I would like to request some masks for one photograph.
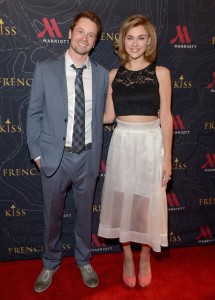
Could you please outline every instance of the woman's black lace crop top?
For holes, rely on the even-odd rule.
[[[160,106],[159,85],[155,70],[155,65],[149,64],[145,69],[138,71],[131,71],[122,66],[118,70],[114,79],[112,83],[112,97],[116,116],[138,115],[157,116]]]

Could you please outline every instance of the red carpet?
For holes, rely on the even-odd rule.
[[[148,300],[211,300],[215,300],[215,245],[211,246],[204,246],[184,248],[178,248],[163,250],[161,254],[153,253],[151,257],[152,273],[153,279],[149,287],[145,289],[141,289],[138,285],[133,289],[126,288],[123,283],[121,278],[122,272],[122,253],[100,254],[93,255],[92,263],[98,274],[100,282],[99,286],[94,289],[87,288],[83,283],[78,269],[75,265],[74,258],[70,257],[64,258],[61,266],[54,276],[53,281],[48,290],[40,294],[35,293],[33,289],[34,283],[41,270],[42,266],[41,260],[30,260],[7,262],[0,262],[0,300],[35,300],[33,299],[52,300],[74,300],[78,299],[93,300],[116,300],[120,299],[137,300],[141,299]],[[136,250],[134,253],[135,262],[138,272],[138,262],[139,254]]]

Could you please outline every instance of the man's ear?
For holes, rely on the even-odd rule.
[[[72,34],[72,29],[70,29],[68,35],[68,39],[71,40]]]

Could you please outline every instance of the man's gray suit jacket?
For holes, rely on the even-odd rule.
[[[57,58],[48,59],[37,63],[33,78],[33,82],[31,90],[29,106],[27,114],[27,142],[31,158],[34,159],[41,156],[41,167],[46,176],[51,176],[57,169],[61,161],[64,149],[66,136],[68,115],[68,102],[67,87],[65,67],[65,53]],[[103,139],[103,118],[104,106],[107,92],[108,78],[108,71],[103,67],[95,62],[91,61],[92,73],[92,159],[94,175],[98,177]]]

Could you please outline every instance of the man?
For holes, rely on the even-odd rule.
[[[65,199],[66,193],[70,185],[72,185],[74,202],[76,211],[75,230],[76,243],[75,252],[75,259],[85,284],[92,289],[98,285],[98,276],[90,264],[91,254],[91,211],[96,181],[99,171],[103,133],[103,114],[107,88],[108,72],[101,66],[90,60],[89,53],[100,38],[102,29],[101,20],[93,12],[84,11],[74,17],[69,33],[70,46],[67,52],[57,58],[49,59],[38,63],[35,70],[27,115],[27,141],[31,157],[35,162],[40,170],[44,207],[44,221],[45,225],[44,236],[44,248],[43,261],[44,267],[37,280],[34,287],[36,292],[43,292],[50,286],[53,275],[59,267],[62,258],[61,241],[61,233]],[[78,102],[82,104],[82,108],[76,106]],[[81,132],[80,126],[84,127],[84,132]],[[75,143],[79,144],[79,149],[75,147]]]

